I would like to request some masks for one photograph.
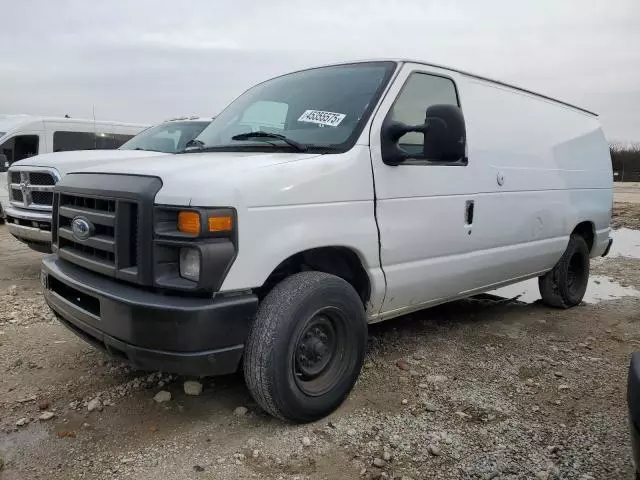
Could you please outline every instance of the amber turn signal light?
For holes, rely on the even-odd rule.
[[[212,216],[208,218],[208,228],[209,232],[222,232],[231,231],[233,227],[233,223],[232,218],[229,214],[224,216]]]
[[[178,230],[183,233],[196,235],[200,234],[201,229],[200,220],[200,213],[193,211],[180,211],[178,215]]]

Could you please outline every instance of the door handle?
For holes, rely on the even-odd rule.
[[[472,226],[473,222],[474,214],[474,201],[472,200],[467,200],[465,206],[465,226],[470,227],[468,226]]]

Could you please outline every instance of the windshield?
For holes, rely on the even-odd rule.
[[[120,150],[142,150],[155,151],[169,153],[175,153],[184,149],[189,141],[195,138],[211,122],[205,121],[190,121],[188,122],[170,122],[162,124],[146,129],[119,147]]]
[[[395,67],[395,62],[370,62],[317,68],[289,74],[264,82],[248,90],[227,107],[197,138],[198,145],[193,151],[224,149],[245,149],[267,151],[276,148],[291,150],[292,145],[272,135],[252,136],[243,134],[258,132],[281,135],[306,147],[311,151],[331,152],[348,150],[353,145],[377,102]]]

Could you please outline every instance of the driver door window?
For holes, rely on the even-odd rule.
[[[420,73],[412,73],[407,80],[389,113],[391,120],[401,122],[408,125],[419,125],[425,122],[426,107],[438,104],[447,104],[459,106],[458,98],[455,86],[452,80],[444,77]],[[423,147],[424,134],[416,132],[406,133],[400,140],[399,147],[413,155],[420,155]]]

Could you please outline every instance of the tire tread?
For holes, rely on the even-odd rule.
[[[539,278],[539,290],[544,304],[552,308],[567,309],[577,305],[566,298],[562,291],[560,283],[562,282],[561,273],[567,271],[569,267],[569,262],[576,251],[581,251],[585,252],[587,269],[586,274],[588,280],[589,272],[589,251],[588,246],[584,238],[580,235],[576,234],[571,234],[567,248],[561,258],[552,270]]]
[[[357,298],[357,294],[351,285],[339,277],[318,271],[309,271],[292,275],[275,286],[260,304],[246,344],[244,359],[244,370],[245,382],[255,401],[268,413],[283,420],[291,420],[278,404],[274,396],[274,391],[269,372],[273,369],[273,348],[276,342],[283,311],[287,311],[306,297],[313,294],[318,284],[337,283],[342,287],[347,286]]]

